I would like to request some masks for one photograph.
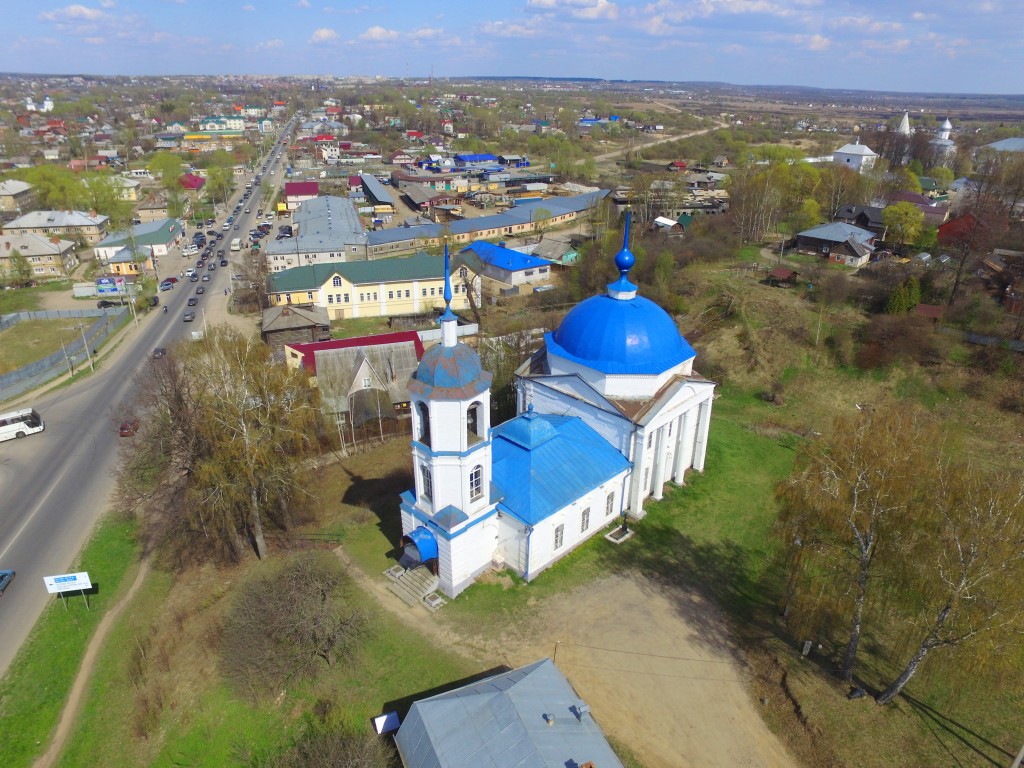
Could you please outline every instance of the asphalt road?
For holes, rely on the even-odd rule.
[[[0,599],[0,676],[4,674],[47,602],[60,598],[47,594],[42,577],[66,573],[102,513],[107,509],[120,441],[117,430],[125,410],[131,407],[132,395],[142,369],[151,364],[153,348],[165,347],[203,327],[204,305],[223,310],[232,267],[216,268],[207,282],[179,281],[172,290],[159,293],[162,308],[153,310],[106,343],[114,348],[101,353],[95,374],[36,398],[21,399],[40,413],[47,427],[42,433],[0,443],[0,569],[14,569],[18,576]],[[258,186],[250,198],[252,213],[235,219],[240,228],[228,230],[219,244],[231,258],[228,245],[233,237],[245,239],[255,220],[255,211],[262,206]],[[176,275],[195,261],[180,257],[180,249],[159,264],[160,276]],[[263,183],[280,183],[282,172],[275,154]],[[199,285],[207,288],[195,309],[185,306]],[[106,589],[104,573],[89,573],[98,590]],[[183,323],[183,314],[190,309],[196,310],[196,322]],[[86,610],[79,600],[69,603],[70,610]],[[221,232],[222,219],[217,219],[216,229]],[[15,406],[0,406],[4,412]]]

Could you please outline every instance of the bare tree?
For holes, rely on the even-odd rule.
[[[913,615],[911,624],[925,634],[899,674],[877,698],[879,704],[887,704],[900,693],[932,650],[955,648],[988,634],[1018,635],[1024,628],[1024,480],[1019,473],[1012,477],[989,474],[969,465],[949,462],[937,467],[936,482],[928,484],[924,512],[933,514],[919,518],[913,558],[918,577],[915,589],[921,609]],[[1014,652],[1020,640],[993,644],[1000,652]]]
[[[825,628],[831,623],[847,623],[847,638],[841,664],[841,677],[847,681],[852,680],[868,600],[879,571],[891,571],[898,558],[903,538],[907,531],[917,478],[924,466],[930,466],[940,441],[933,423],[900,407],[881,410],[861,412],[837,419],[831,434],[806,445],[799,454],[797,472],[777,489],[783,508],[778,527],[784,539],[790,575],[787,613],[792,612],[793,627],[809,631]]]

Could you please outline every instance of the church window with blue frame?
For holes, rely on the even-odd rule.
[[[471,500],[478,500],[482,495],[482,479],[483,471],[481,465],[476,465],[470,473],[469,484],[470,496]]]
[[[564,525],[558,525],[554,531],[554,549],[559,549],[563,545],[564,537]]]

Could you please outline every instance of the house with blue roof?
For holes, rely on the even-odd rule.
[[[464,259],[474,257],[480,266],[474,271],[486,278],[500,283],[503,287],[539,284],[550,282],[552,264],[548,260],[505,247],[504,243],[495,244],[479,239],[464,248],[459,253]]]
[[[641,296],[627,277],[635,259],[628,248],[628,220],[624,244],[615,261],[620,275],[605,294],[589,298],[569,311],[557,330],[545,336],[545,345],[516,374],[517,416],[499,426],[490,425],[490,373],[484,370],[477,352],[458,340],[455,315],[451,311],[450,266],[446,249],[444,299],[448,307],[441,317],[442,343],[426,351],[409,383],[415,486],[401,495],[401,578],[424,567],[434,576],[428,586],[454,598],[488,568],[510,568],[528,582],[570,551],[624,517],[642,518],[645,498],[661,498],[668,482],[683,484],[688,470],[703,470],[715,384],[693,373],[694,350],[679,333],[675,320],[653,302]]]

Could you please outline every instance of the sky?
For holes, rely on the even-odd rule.
[[[8,36],[0,50],[0,71],[112,75],[213,74],[348,75],[406,77],[520,76],[720,82],[874,90],[976,93],[1024,93],[1024,0],[541,0],[379,0],[373,3],[312,0],[91,0],[74,3],[3,0],[0,16]]]

